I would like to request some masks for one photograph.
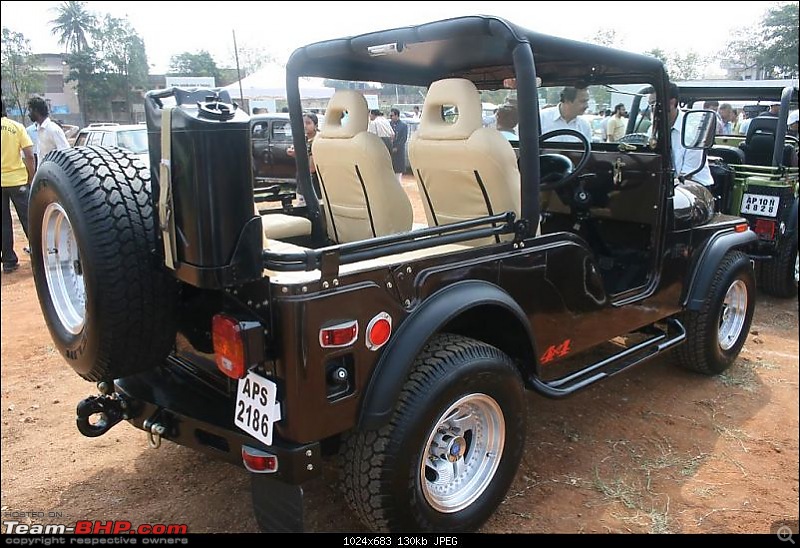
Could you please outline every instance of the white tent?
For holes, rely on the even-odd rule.
[[[268,65],[241,80],[242,93],[246,99],[286,98],[286,78],[285,69],[276,65]],[[332,97],[335,91],[333,88],[325,87],[321,78],[300,78],[299,85],[301,97],[313,99],[326,99]],[[235,82],[223,88],[235,99],[240,97],[240,82]]]

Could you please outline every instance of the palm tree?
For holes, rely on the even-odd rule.
[[[49,23],[55,26],[51,29],[52,34],[59,35],[59,44],[65,45],[68,51],[72,53],[81,52],[88,48],[87,36],[92,28],[96,25],[96,16],[88,11],[84,2],[70,0],[62,3],[54,9],[59,15]]]
[[[51,33],[59,36],[59,44],[64,45],[70,54],[80,54],[90,49],[87,37],[96,25],[97,21],[94,14],[88,11],[84,2],[70,0],[62,3],[54,9],[57,14],[56,18],[50,22],[53,26]],[[83,70],[79,68],[78,83],[78,102],[82,126],[85,122],[86,110],[85,85],[87,76]]]

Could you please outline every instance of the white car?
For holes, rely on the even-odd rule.
[[[105,146],[115,146],[132,152],[148,166],[150,162],[149,158],[147,132],[146,124],[132,125],[122,125],[111,123],[96,123],[88,126],[80,130],[75,142],[75,147],[88,145]]]

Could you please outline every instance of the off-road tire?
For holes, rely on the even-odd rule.
[[[48,328],[57,348],[74,370],[87,381],[111,380],[151,369],[166,357],[174,344],[176,332],[177,281],[170,277],[155,255],[157,220],[151,195],[149,168],[128,152],[115,148],[81,147],[51,152],[41,162],[31,189],[29,222],[32,266],[38,297]],[[65,306],[54,304],[62,294],[80,295],[72,300],[77,316],[64,315]],[[70,281],[82,290],[60,293],[56,283],[48,284],[48,276],[53,280]],[[46,242],[53,242],[53,234],[62,234],[61,241],[71,244],[45,249]],[[61,257],[69,257],[72,252],[72,270]],[[75,317],[82,317],[82,321],[63,321]]]
[[[716,272],[707,297],[699,311],[688,310],[683,313],[681,319],[686,329],[686,342],[676,348],[679,366],[692,371],[708,375],[720,374],[733,364],[746,340],[752,321],[756,295],[754,278],[750,259],[741,251],[730,251],[725,255]],[[738,289],[739,294],[745,293],[746,305],[742,307],[741,325],[732,331],[732,340],[724,347],[720,340],[720,331],[725,309],[725,298],[731,288]]]
[[[453,334],[440,334],[432,338],[417,358],[403,387],[395,409],[388,423],[376,431],[355,431],[345,440],[342,485],[346,500],[362,522],[373,530],[440,532],[473,531],[488,519],[503,499],[515,475],[524,447],[526,412],[523,384],[517,368],[508,356],[496,348],[479,341]],[[497,404],[504,424],[502,449],[494,473],[484,475],[483,487],[474,490],[472,503],[467,497],[464,509],[437,510],[427,499],[422,484],[425,480],[424,459],[429,459],[428,442],[443,415],[460,401],[485,397]],[[468,434],[464,428],[464,439],[472,439],[472,447],[465,450],[464,463],[472,450],[481,458],[479,438],[492,429],[483,427],[481,433]]]
[[[773,296],[783,298],[797,296],[798,282],[796,277],[798,254],[798,238],[796,230],[791,237],[780,243],[775,256],[772,260],[763,261],[761,275],[761,288],[767,293]]]

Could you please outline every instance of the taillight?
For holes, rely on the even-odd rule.
[[[747,223],[743,223],[735,226],[735,233],[739,233],[747,231],[749,227]]]
[[[366,332],[366,343],[368,348],[373,351],[378,349],[387,343],[391,335],[392,329],[392,322],[391,317],[384,311],[373,317],[369,323]]]
[[[758,235],[764,239],[772,240],[774,237],[776,226],[776,222],[768,220],[761,219],[757,219],[755,223],[754,231]]]
[[[320,346],[324,348],[334,348],[350,346],[357,340],[358,334],[358,322],[354,320],[321,329],[319,333],[319,338]]]
[[[223,314],[217,314],[212,319],[212,333],[214,350],[217,367],[226,375],[232,378],[239,379],[244,377],[247,370],[245,342],[240,322],[234,318]]]
[[[278,469],[278,457],[270,453],[247,446],[242,446],[242,457],[245,468],[251,472],[258,473],[275,473]]]

